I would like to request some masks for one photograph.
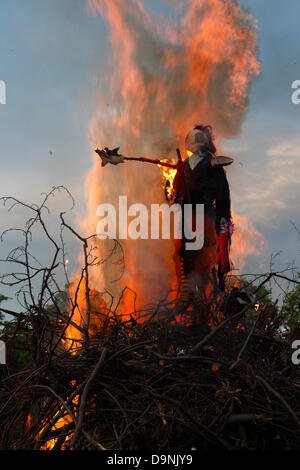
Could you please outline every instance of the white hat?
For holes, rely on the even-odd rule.
[[[197,129],[193,129],[193,130],[189,132],[186,138],[185,143],[186,149],[194,154],[194,153],[203,152],[207,150],[208,150],[209,145],[209,141],[207,135],[202,131]]]

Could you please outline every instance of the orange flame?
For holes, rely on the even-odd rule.
[[[77,278],[76,281],[71,284],[69,291],[69,315],[73,323],[83,329],[87,327],[87,317],[88,307],[87,303],[85,279]],[[99,292],[89,287],[89,303],[90,315],[88,329],[89,334],[91,337],[95,336],[98,332],[102,332],[104,327],[108,325],[109,318],[107,305],[102,296]],[[64,343],[67,349],[74,355],[82,346],[84,339],[83,331],[70,323],[66,328]]]
[[[123,154],[153,156],[174,154],[175,149],[181,145],[186,134],[196,122],[211,124],[220,138],[232,137],[239,132],[247,106],[248,91],[252,78],[259,73],[260,67],[256,55],[257,27],[253,16],[233,0],[174,1],[171,14],[158,16],[146,10],[142,0],[87,0],[88,9],[94,14],[100,13],[109,25],[109,32],[112,49],[112,70],[107,75],[109,82],[103,84],[103,91],[98,92],[98,104],[91,126],[91,148],[121,145]],[[125,258],[125,272],[120,282],[115,283],[112,274],[112,264],[103,264],[93,271],[92,286],[99,291],[106,287],[116,300],[123,288],[128,285],[138,293],[138,299],[129,290],[122,303],[122,311],[128,313],[148,302],[156,303],[168,289],[174,288],[175,272],[172,258],[174,248],[171,240],[122,240]],[[128,204],[139,202],[147,204],[163,202],[163,191],[158,193],[160,175],[155,166],[130,161],[121,166],[101,168],[98,157],[94,156],[94,165],[86,179],[86,193],[88,214],[80,226],[87,234],[94,233],[97,222],[96,211],[99,203],[111,203],[117,208],[119,195],[128,195]],[[246,243],[235,235],[233,255],[243,264],[250,243],[250,252],[257,250],[255,237],[250,239],[247,232]],[[172,184],[176,170],[163,170],[164,177]],[[102,253],[108,252],[109,243],[98,241],[97,246]]]
[[[58,419],[54,426],[52,427],[51,431],[55,431],[60,429],[69,424],[73,421],[72,420],[71,416],[67,415],[64,416]],[[41,447],[41,450],[52,450],[57,442],[58,438],[53,438],[55,439],[50,439],[44,443]],[[72,438],[72,434],[71,434],[66,437],[66,438],[62,447],[62,451],[66,449],[66,445]],[[76,395],[72,401],[74,405],[78,406],[79,400],[79,395]],[[57,416],[61,409],[57,411],[53,417],[53,419]],[[41,435],[45,427],[44,426],[37,437],[37,438]],[[73,386],[77,385],[75,381],[73,381],[72,386]],[[75,415],[76,417],[76,412]]]
[[[173,189],[173,183],[177,170],[159,165],[160,169],[161,169],[163,184],[163,189],[167,189],[166,190],[168,194],[171,194]],[[168,159],[164,159],[161,161],[166,162],[170,162],[170,160]],[[166,183],[168,183],[167,187],[166,184]]]

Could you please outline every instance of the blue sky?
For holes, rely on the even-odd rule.
[[[100,16],[92,17],[87,13],[84,0],[0,0],[0,80],[5,80],[7,87],[7,105],[0,105],[0,121],[1,195],[12,195],[31,202],[38,201],[40,193],[55,185],[64,184],[70,189],[77,201],[77,214],[84,211],[83,182],[85,174],[92,165],[92,153],[88,143],[88,128],[96,107],[94,100],[99,83],[106,75],[106,65],[110,52],[106,26]],[[259,36],[259,55],[262,66],[262,73],[252,84],[248,111],[241,133],[237,138],[222,142],[224,150],[242,163],[229,172],[234,208],[241,214],[246,214],[270,244],[263,258],[250,257],[245,270],[256,272],[268,265],[271,254],[284,250],[277,262],[279,267],[294,260],[299,267],[299,237],[290,222],[300,225],[299,215],[300,107],[291,104],[291,83],[300,77],[300,47],[299,30],[300,2],[281,0],[241,0],[241,4],[252,11],[258,22]],[[20,211],[9,215],[0,207],[0,229],[18,225],[21,220]],[[158,10],[168,11],[170,7],[158,0],[146,0],[146,5]],[[0,245],[0,259],[5,255],[5,245]],[[12,235],[9,243],[15,243]],[[42,241],[39,250],[43,252]]]
[[[300,123],[300,106],[293,105],[291,101],[291,83],[300,77],[300,63],[299,56],[300,42],[298,33],[300,8],[299,2],[286,2],[281,0],[269,1],[244,0],[240,3],[250,9],[258,20],[259,38],[259,56],[262,68],[260,76],[253,83],[250,95],[249,110],[240,136],[233,141],[224,143],[224,149],[245,149],[236,155],[243,162],[243,166],[237,166],[230,176],[233,196],[240,213],[248,214],[255,225],[263,234],[269,243],[269,256],[283,250],[278,260],[278,267],[293,261],[299,266],[299,238],[291,222],[299,226],[300,139],[299,135]],[[255,260],[251,264],[254,268]]]

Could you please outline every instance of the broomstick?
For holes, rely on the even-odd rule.
[[[175,164],[170,163],[157,159],[153,159],[142,157],[129,157],[119,154],[120,147],[111,150],[106,147],[103,149],[97,149],[94,151],[98,154],[102,161],[101,165],[104,167],[109,163],[115,165],[117,165],[126,161],[136,161],[150,163],[174,169],[177,169],[182,162],[179,149],[177,149],[178,162]],[[230,165],[234,161],[232,158],[224,156],[220,156],[212,158],[212,166],[225,166]]]
[[[137,161],[151,163],[155,164],[174,169],[178,168],[178,164],[174,164],[162,161],[158,159],[153,159],[142,157],[129,157],[122,155],[118,153],[120,148],[120,147],[110,150],[106,146],[103,150],[97,149],[94,151],[98,154],[102,161],[101,166],[104,167],[109,163],[115,165],[117,165],[126,161]]]

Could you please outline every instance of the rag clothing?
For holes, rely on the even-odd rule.
[[[184,211],[184,204],[192,204],[192,226],[195,230],[195,224],[196,204],[204,204],[204,246],[199,250],[185,250],[185,239],[175,241],[174,259],[179,286],[186,304],[195,301],[199,304],[212,300],[211,297],[216,294],[217,287],[223,289],[222,283],[223,275],[230,271],[229,254],[229,248],[232,231],[229,185],[223,167],[216,167],[212,165],[213,155],[209,152],[196,153],[189,157],[179,166],[173,183],[172,202],[180,204]],[[219,282],[218,284],[215,267],[217,263],[219,267]]]

